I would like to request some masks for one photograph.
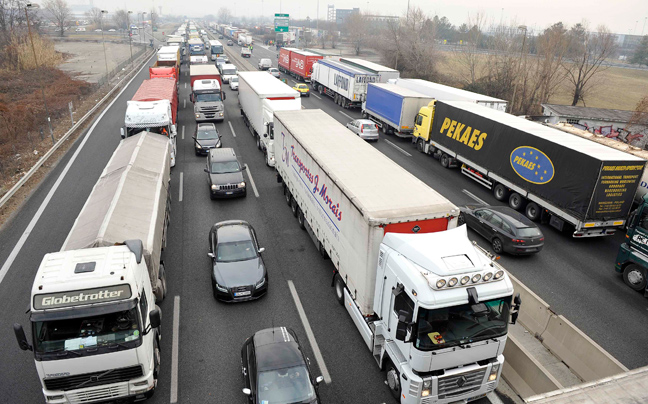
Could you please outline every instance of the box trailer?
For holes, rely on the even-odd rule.
[[[461,172],[492,190],[496,199],[508,202],[512,208],[524,211],[530,220],[548,220],[551,225],[560,230],[570,223],[574,237],[590,237],[610,235],[624,227],[645,167],[646,160],[576,136],[567,136],[561,131],[518,117],[473,103],[462,101],[437,101],[421,109],[417,117],[414,139],[419,150],[438,157],[443,167],[461,167]]]
[[[362,106],[362,115],[377,123],[382,129],[384,133],[391,134],[401,137],[410,137],[414,129],[414,121],[419,110],[423,106],[428,105],[432,98],[411,90],[391,84],[381,83],[368,83],[366,99]]]
[[[287,47],[282,47],[279,52],[278,61],[278,67],[281,72],[288,73],[290,70],[290,63],[291,53],[299,49]]]
[[[298,79],[299,79],[309,83],[313,64],[318,60],[323,59],[323,56],[312,52],[301,50],[295,50],[290,53],[290,65],[289,74]]]
[[[345,108],[360,107],[366,96],[368,84],[378,82],[379,75],[343,63],[332,59],[322,59],[313,64],[311,79],[311,83],[313,90],[317,90],[320,94],[325,94],[334,99],[335,103]]]
[[[400,76],[400,72],[397,70],[372,62],[361,59],[355,58],[340,58],[340,61],[347,64],[370,72],[379,75],[378,83],[386,83],[390,80],[394,79],[398,79]]]
[[[208,63],[203,65],[190,65],[190,83],[192,88],[196,80],[202,80],[213,79],[218,81],[220,86],[222,87],[222,79],[219,71],[217,67]]]
[[[278,180],[283,184],[285,196],[301,228],[307,230],[323,257],[330,257],[334,270],[335,297],[346,309],[380,368],[386,371],[387,385],[401,404],[443,403],[468,401],[481,397],[496,388],[504,360],[502,353],[506,342],[510,310],[519,308],[519,298],[514,301],[512,284],[506,273],[485,250],[470,242],[465,225],[456,229],[459,208],[380,152],[360,139],[322,110],[275,111],[275,149]],[[452,328],[457,334],[444,333]]]
[[[159,78],[169,78],[173,80],[178,84],[178,71],[173,67],[149,67],[149,73],[150,79]]]

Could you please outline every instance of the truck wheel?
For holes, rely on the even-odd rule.
[[[499,184],[499,183],[494,186],[493,191],[494,197],[499,201],[503,201],[507,199],[509,195],[509,191],[503,184]]]
[[[305,218],[303,213],[301,209],[298,208],[297,221],[298,219],[299,227],[303,230],[307,229],[306,228],[305,223]]]
[[[450,157],[445,153],[443,153],[440,159],[440,163],[442,167],[447,168],[449,168],[450,162]]]
[[[503,246],[502,241],[498,238],[497,237],[492,240],[492,247],[494,252],[498,254],[501,254],[503,251]]]
[[[392,397],[400,402],[401,392],[400,374],[396,368],[391,361],[389,361],[386,370],[386,383],[389,388]]]
[[[334,103],[337,104],[338,104],[338,94],[335,94],[334,97]]]
[[[623,278],[625,283],[631,288],[636,291],[645,291],[647,283],[646,270],[635,264],[631,264],[626,266],[623,273]]]
[[[286,187],[285,191],[285,195],[286,201],[289,207],[290,205],[291,207],[292,198],[292,194],[291,196],[290,192]]]
[[[542,210],[541,209],[535,202],[529,202],[525,209],[525,213],[527,217],[528,218],[532,221],[537,222],[539,219],[541,215]]]
[[[295,199],[293,197],[291,200],[291,208],[293,215],[293,216],[297,217],[298,212],[299,208],[297,203]]]
[[[416,146],[418,151],[424,153],[425,151],[425,143],[423,139],[422,138],[418,138]]]
[[[323,259],[327,259],[329,258],[328,253],[327,253],[323,244],[324,243],[318,242],[318,249],[320,254]]]
[[[336,298],[338,302],[340,305],[344,305],[344,286],[345,288],[344,282],[338,272],[337,274],[336,272],[334,280],[334,285]]]
[[[523,208],[525,200],[524,199],[519,193],[515,192],[514,192],[510,195],[509,200],[509,205],[511,208],[519,211]]]
[[[163,298],[166,298],[167,294],[167,284],[164,264],[160,263],[159,274],[159,278],[161,282],[163,293]]]
[[[269,157],[269,155],[266,151],[265,156],[265,162],[267,167],[271,167]]]
[[[257,148],[260,150],[262,150],[260,136],[256,136],[257,138],[257,142],[256,140],[257,146]]]
[[[162,281],[158,278],[156,282],[155,290],[154,291],[155,299],[156,303],[161,303],[164,299],[164,293],[163,288]]]
[[[318,85],[318,91],[321,96],[323,93],[323,87],[322,85]]]

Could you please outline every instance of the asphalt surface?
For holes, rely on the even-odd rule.
[[[162,369],[158,389],[151,403],[170,403],[171,393],[173,311],[179,305],[178,403],[243,403],[240,351],[245,339],[261,328],[284,326],[294,329],[311,360],[313,374],[320,375],[326,366],[332,383],[321,385],[320,394],[324,403],[392,403],[383,377],[345,310],[335,300],[331,284],[333,265],[321,258],[310,238],[300,229],[284,199],[273,170],[267,167],[240,115],[236,93],[226,88],[226,121],[216,125],[223,136],[223,147],[234,147],[241,161],[249,166],[245,179],[253,178],[259,197],[249,190],[246,198],[210,201],[203,158],[194,156],[192,136],[195,127],[189,95],[188,65],[183,65],[181,78],[177,165],[172,171],[172,216],[165,259],[169,292],[162,305]],[[634,368],[648,364],[648,347],[643,333],[648,327],[648,301],[625,286],[612,265],[623,234],[601,239],[575,240],[542,225],[546,238],[545,250],[532,257],[502,257],[501,264],[566,317],[628,367]],[[97,124],[28,235],[0,285],[3,308],[0,315],[0,403],[34,403],[43,401],[32,353],[19,351],[10,325],[15,322],[23,323],[30,338],[28,309],[31,286],[42,257],[47,252],[58,251],[96,181],[119,142],[126,104],[149,73],[144,68],[97,122]],[[239,304],[215,303],[211,290],[207,240],[208,230],[217,221],[242,218],[255,226],[268,270],[269,294],[258,301]],[[474,196],[492,204],[498,203],[488,191],[454,170],[445,170],[433,159],[417,152],[408,140],[382,135],[375,147],[456,204],[475,203]],[[0,263],[5,263],[83,139],[83,136],[31,196],[12,221],[0,231]],[[360,115],[358,110],[341,110],[332,100],[314,95],[301,101],[305,108],[321,108],[344,124]],[[293,283],[324,361],[318,364],[288,284]],[[250,63],[255,67],[260,57],[271,58],[276,67],[276,52],[256,45]],[[240,46],[226,47],[234,64],[241,65],[231,54],[239,54]],[[486,241],[471,232],[471,237],[486,247]]]

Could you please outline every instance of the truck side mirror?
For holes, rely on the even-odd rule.
[[[511,311],[511,323],[509,323],[513,325],[516,324],[517,319],[519,315],[519,312],[522,301],[519,292],[514,298],[514,304]]]
[[[409,339],[407,335],[411,333],[412,324],[407,320],[411,317],[411,313],[404,310],[400,310],[398,316],[398,321],[395,338],[398,340],[405,342]]]
[[[149,319],[151,327],[152,328],[154,329],[159,327],[161,323],[161,319],[159,310],[157,309],[153,309],[149,314]]]
[[[194,93],[190,94],[190,102],[192,102],[193,104],[194,100],[194,94],[192,94]]]
[[[124,128],[122,128],[124,127],[120,128],[121,138],[124,139],[126,138],[124,137],[126,137]]]
[[[223,92],[222,95],[223,100],[226,100],[227,97],[225,92]]]
[[[21,324],[15,323],[13,325],[14,332],[18,343],[21,350],[25,351],[28,350],[32,351],[33,350],[32,346],[28,343],[25,333]]]

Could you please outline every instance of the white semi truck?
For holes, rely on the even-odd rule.
[[[121,141],[82,209],[60,251],[44,255],[33,284],[30,311],[32,343],[28,342],[21,325],[14,323],[14,330],[21,350],[32,350],[46,403],[58,404],[99,402],[129,398],[142,399],[152,395],[157,384],[160,362],[160,310],[157,305],[167,291],[161,252],[166,242],[166,230],[169,217],[169,198],[170,154],[168,140],[156,134],[141,133]]]
[[[321,94],[325,94],[334,99],[335,103],[345,108],[361,107],[362,103],[366,98],[368,83],[374,83],[379,81],[379,75],[332,59],[321,59],[314,64],[311,76],[311,84],[312,88]]]
[[[301,110],[301,101],[299,92],[265,72],[252,72],[239,72],[239,102],[244,121],[256,139],[257,146],[265,155],[266,164],[272,168],[275,164],[275,158],[273,146],[274,135],[273,126],[273,115],[275,111],[284,110]]]
[[[503,354],[510,316],[515,321],[520,302],[519,297],[513,298],[513,287],[507,273],[487,252],[468,240],[465,226],[456,228],[459,209],[445,198],[356,136],[321,110],[275,111],[275,153],[277,160],[278,181],[283,183],[286,199],[301,227],[308,230],[323,257],[330,257],[335,269],[334,285],[336,298],[346,309],[380,368],[385,370],[387,384],[394,398],[402,404],[463,403],[482,397],[497,387],[504,360]]]

